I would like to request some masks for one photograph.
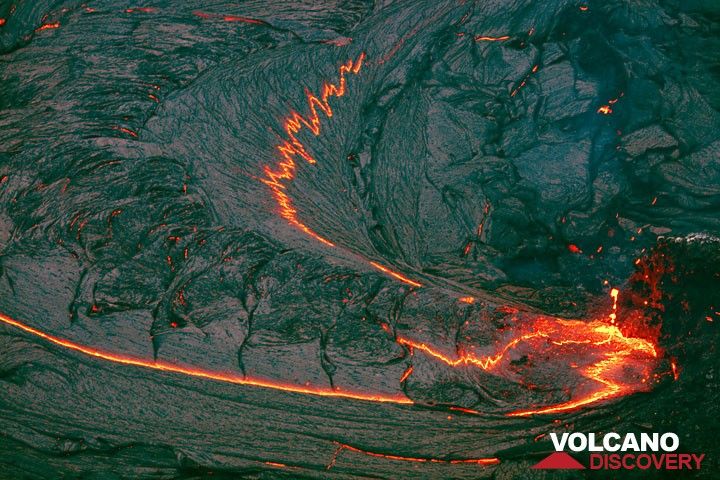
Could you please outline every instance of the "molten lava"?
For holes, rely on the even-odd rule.
[[[521,416],[565,412],[596,402],[632,393],[646,388],[658,355],[655,345],[650,340],[625,336],[618,327],[601,320],[590,321],[568,320],[539,316],[510,338],[491,355],[478,355],[474,353],[462,353],[453,358],[430,345],[400,335],[395,338],[396,342],[414,351],[419,351],[453,368],[474,367],[504,377],[512,377],[510,352],[522,346],[534,355],[550,357],[574,370],[590,381],[581,393],[565,402],[548,406],[511,412],[508,416]],[[385,395],[289,384],[263,379],[256,379],[232,373],[183,366],[162,361],[153,361],[106,351],[83,345],[52,335],[0,314],[0,321],[59,346],[97,358],[116,363],[225,382],[306,394],[386,403],[413,404],[413,400],[399,395]],[[411,365],[402,375],[400,383],[406,382],[414,370]],[[633,368],[639,376],[627,378],[626,370]]]
[[[310,113],[307,119],[297,112],[291,112],[290,116],[285,120],[284,128],[288,138],[278,147],[282,160],[275,169],[266,166],[264,170],[265,178],[263,182],[269,186],[280,209],[280,215],[292,225],[324,244],[330,246],[335,246],[332,242],[317,234],[300,220],[290,198],[286,192],[286,183],[294,180],[297,167],[295,157],[302,158],[312,165],[317,161],[308,153],[306,148],[296,136],[305,125],[316,137],[321,133],[319,111],[323,112],[329,119],[334,114],[328,100],[331,96],[342,97],[346,91],[346,75],[350,73],[357,74],[360,70],[366,56],[363,52],[355,61],[349,60],[339,68],[340,78],[338,84],[325,83],[322,88],[322,92],[319,98],[308,91],[307,96]]]

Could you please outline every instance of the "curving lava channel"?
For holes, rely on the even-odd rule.
[[[569,366],[591,382],[581,394],[564,402],[547,406],[510,412],[507,416],[522,416],[566,412],[593,403],[646,389],[658,356],[657,349],[653,342],[642,338],[625,336],[619,328],[602,320],[591,321],[567,320],[540,316],[516,333],[493,354],[484,356],[463,352],[454,359],[428,344],[400,336],[394,340],[413,352],[417,350],[452,368],[473,367],[504,377],[512,377],[510,352],[521,348],[536,356],[552,357],[555,362]],[[47,333],[0,313],[0,321],[61,347],[114,363],[203,378],[211,380],[296,393],[385,403],[414,404],[413,400],[405,396],[376,394],[354,391],[288,384],[265,379],[253,378],[231,373],[184,366],[163,361],[151,361],[83,345]],[[414,370],[410,367],[399,381],[404,383]],[[467,409],[460,409],[468,413],[480,413]],[[532,373],[531,367],[524,374]],[[634,370],[628,376],[628,369]]]

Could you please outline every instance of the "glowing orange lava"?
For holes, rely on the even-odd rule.
[[[508,416],[522,416],[566,412],[593,403],[638,391],[646,383],[658,355],[655,344],[647,339],[625,335],[616,325],[619,290],[614,288],[609,292],[613,300],[612,312],[608,319],[585,321],[536,316],[516,327],[514,333],[500,343],[491,355],[481,355],[471,352],[444,353],[432,345],[403,336],[395,336],[395,341],[413,352],[418,351],[452,368],[473,367],[501,376],[512,375],[510,352],[521,347],[549,358],[559,359],[590,382],[566,402],[512,412]],[[320,110],[329,118],[333,115],[329,102],[330,97],[342,97],[346,91],[346,74],[359,72],[365,58],[364,52],[355,60],[349,60],[340,67],[338,84],[324,83],[320,97],[308,92],[307,96],[310,113],[307,118],[293,111],[283,125],[288,138],[277,147],[282,159],[275,169],[264,167],[265,178],[261,180],[269,187],[280,209],[279,214],[292,225],[324,244],[334,246],[332,242],[315,233],[300,220],[286,189],[297,171],[296,156],[312,165],[316,160],[296,136],[304,126],[316,136],[320,134]],[[153,361],[106,351],[52,335],[1,314],[0,321],[58,346],[100,359],[120,364],[230,383],[326,397],[336,397],[367,401],[411,405],[414,401],[402,395],[386,395],[291,384],[174,364],[164,361]],[[496,464],[498,459],[444,460],[395,456],[364,451],[341,443],[339,448],[388,459],[419,462]],[[403,283],[418,288],[421,284],[374,261],[368,261],[371,266]],[[628,364],[641,372],[642,381],[623,381]],[[400,383],[406,382],[414,370],[410,365],[401,376]],[[499,307],[497,311],[513,315],[519,312],[514,307]],[[501,41],[510,37],[476,37],[476,40]],[[138,134],[124,127],[113,127],[136,138]],[[459,407],[450,407],[457,411],[476,414],[480,412]],[[470,304],[474,302],[474,297],[461,297],[459,301]],[[570,252],[583,253],[576,245],[568,245]],[[392,336],[392,329],[386,324],[382,324],[383,330]],[[660,297],[654,293],[648,299],[659,303]],[[678,371],[673,361],[673,373],[677,379]],[[173,269],[172,258],[168,257],[168,263]],[[477,233],[482,234],[482,222]]]
[[[620,379],[627,364],[633,362],[642,370],[645,384],[655,363],[650,360],[657,358],[657,351],[653,343],[645,339],[625,336],[618,327],[599,320],[588,322],[576,320],[565,320],[549,317],[537,317],[532,323],[529,331],[516,335],[492,355],[480,356],[473,353],[461,353],[453,358],[430,345],[401,336],[396,337],[397,343],[415,351],[419,351],[451,367],[471,366],[487,371],[495,371],[502,363],[509,364],[508,352],[524,343],[535,352],[570,358],[579,357],[587,359],[588,363],[576,370],[583,376],[593,382],[591,389],[566,402],[548,406],[512,412],[507,416],[522,416],[566,412],[592,403],[639,391],[638,382],[626,383]],[[387,403],[414,404],[411,399],[398,395],[385,395],[289,384],[263,379],[255,379],[230,373],[183,366],[163,361],[151,361],[101,350],[48,334],[4,315],[0,314],[0,321],[62,347],[97,358],[116,363],[225,382],[273,389],[296,393]],[[400,383],[405,382],[412,373],[414,367],[410,366],[402,375]],[[580,352],[571,350],[582,346]],[[494,374],[504,375],[502,370]],[[613,299],[617,297],[613,288]],[[677,371],[673,364],[675,376]]]
[[[641,338],[625,336],[616,326],[600,321],[587,322],[557,320],[566,339],[555,343],[560,346],[586,344],[587,354],[599,357],[579,370],[579,374],[597,383],[597,388],[565,402],[549,406],[512,412],[507,416],[527,416],[537,414],[561,413],[580,408],[589,404],[629,394],[641,390],[640,386],[646,383],[649,379],[658,354],[655,346],[651,341]],[[623,382],[621,379],[629,363],[633,363],[642,370],[642,381]]]
[[[310,164],[314,164],[318,161],[309,153],[297,136],[304,126],[316,136],[320,134],[321,128],[319,111],[323,112],[329,119],[334,115],[329,102],[330,97],[343,97],[347,90],[346,75],[349,73],[358,74],[366,57],[362,52],[355,61],[349,60],[339,67],[339,80],[337,85],[329,83],[323,84],[322,92],[319,98],[308,91],[307,97],[310,113],[307,118],[294,110],[286,120],[283,127],[287,135],[287,140],[277,147],[281,155],[282,159],[274,170],[268,166],[264,167],[265,178],[261,181],[269,186],[278,205],[280,215],[292,225],[327,246],[334,247],[334,243],[311,229],[298,218],[297,212],[290,197],[286,192],[287,184],[294,180],[297,167],[295,157],[301,157]],[[422,287],[420,283],[412,280],[400,273],[392,270],[374,261],[369,261],[370,265],[390,276],[402,282],[415,287]]]
[[[590,391],[581,393],[569,401],[548,406],[511,412],[507,416],[522,416],[565,412],[593,403],[636,392],[649,379],[658,354],[655,345],[647,339],[625,336],[618,327],[603,320],[596,320],[589,322],[577,320],[566,320],[549,317],[539,317],[530,325],[530,331],[516,336],[494,354],[485,356],[462,352],[452,357],[427,344],[404,337],[398,337],[396,342],[411,349],[419,351],[451,367],[472,366],[487,371],[496,370],[504,362],[509,364],[508,352],[526,343],[533,351],[563,359],[567,358],[569,364],[574,357],[587,361],[587,365],[578,368],[577,373],[592,381],[589,385]],[[624,370],[631,361],[642,373],[643,381],[622,382]],[[612,289],[611,294],[614,301],[613,312],[617,310],[618,289]]]
[[[505,41],[510,39],[511,37],[506,35],[497,37],[489,36],[476,35],[474,38],[475,42],[486,41],[494,42],[501,41]]]
[[[315,136],[320,135],[320,110],[329,118],[334,114],[329,103],[330,96],[341,97],[346,93],[346,75],[349,73],[358,74],[363,64],[366,54],[362,53],[355,61],[349,60],[339,68],[339,74],[340,78],[338,84],[325,83],[322,88],[322,92],[319,98],[308,91],[307,96],[310,113],[307,119],[297,112],[291,112],[290,116],[285,120],[284,128],[287,135],[287,140],[277,147],[283,159],[274,170],[268,166],[263,169],[266,177],[262,181],[269,186],[280,209],[280,215],[292,225],[324,244],[330,246],[335,246],[332,242],[316,233],[300,220],[289,196],[286,192],[286,183],[294,180],[297,167],[295,157],[302,158],[312,165],[317,162],[308,152],[296,135],[305,125]]]
[[[36,29],[35,31],[38,32],[51,29],[56,29],[60,27],[60,23],[59,22],[56,22],[52,23],[48,23],[44,24],[37,28]]]
[[[336,397],[385,403],[408,404],[413,404],[413,401],[403,396],[386,395],[328,389],[318,387],[294,385],[262,379],[255,379],[231,373],[213,371],[199,368],[187,367],[163,361],[153,361],[106,351],[83,345],[49,334],[4,315],[0,313],[0,321],[6,324],[43,339],[53,344],[97,358],[115,363],[202,378],[235,384],[266,388],[296,393],[328,397]]]
[[[247,17],[231,15],[225,15],[222,19],[226,22],[239,22],[255,24],[266,24],[263,21]]]
[[[611,297],[613,300],[612,313],[610,313],[609,318],[612,324],[614,324],[616,320],[617,316],[617,304],[619,292],[620,291],[616,288],[612,288],[610,293]]]
[[[377,269],[402,282],[415,287],[420,287],[423,286],[419,283],[410,279],[399,273],[391,270],[373,261],[369,261],[370,264]]]

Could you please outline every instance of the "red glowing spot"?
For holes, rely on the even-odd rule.
[[[460,302],[468,304],[472,304],[475,302],[475,298],[470,296],[466,296],[468,297],[462,297],[458,299]]]
[[[651,205],[653,205],[654,206],[657,202],[657,197],[654,197],[651,203]]]
[[[207,19],[212,18],[212,16],[214,15],[203,12],[198,11],[194,11],[193,14],[194,15],[200,18]]]
[[[676,363],[675,359],[672,359],[670,363],[671,363],[671,367],[674,380],[677,381],[679,378],[679,369]]]
[[[453,411],[463,412],[464,413],[476,415],[481,414],[478,411],[466,408],[460,407],[452,406],[448,408]]]
[[[568,250],[572,253],[577,254],[581,254],[583,253],[581,249],[576,245],[574,244],[569,244],[567,247]]]
[[[96,11],[95,9],[91,7],[85,6],[84,9],[87,13],[94,13]]]
[[[352,43],[352,38],[350,37],[340,37],[338,38],[323,40],[322,43],[323,43],[340,47],[346,46]]]
[[[464,464],[473,464],[487,466],[496,465],[500,463],[499,459],[494,457],[490,458],[460,459],[442,459],[423,457],[410,457],[379,453],[360,449],[346,444],[338,444],[339,448],[335,452],[333,460],[327,468],[329,469],[335,462],[336,457],[344,450],[369,456],[390,460],[411,462],[424,463]]]
[[[532,73],[536,73],[538,71],[539,67],[538,65],[534,65],[531,71]]]
[[[0,27],[5,25],[6,21],[6,19],[4,18],[0,18]]]
[[[600,246],[596,249],[596,253],[601,253],[603,251],[603,247],[602,245]]]
[[[43,31],[45,30],[56,29],[60,27],[60,23],[59,22],[55,22],[53,23],[46,23],[42,25],[35,30],[37,32]]]
[[[598,108],[597,113],[605,115],[609,115],[613,113],[613,111],[610,105],[602,105],[602,106]]]
[[[471,249],[473,244],[472,242],[468,242],[465,247],[463,251],[463,255],[466,256],[468,255]]]
[[[177,303],[183,306],[185,306],[187,305],[186,300],[184,296],[184,292],[183,290],[179,290],[176,297]]]
[[[131,136],[137,138],[138,136],[138,134],[132,130],[124,127],[115,126],[114,129]]]
[[[276,467],[280,468],[284,468],[288,466],[282,463],[266,461],[267,462],[263,462],[267,465]]]
[[[315,159],[311,156],[296,135],[304,126],[317,136],[320,132],[320,118],[318,110],[322,111],[328,118],[332,117],[333,113],[328,101],[331,96],[340,97],[346,93],[346,74],[350,73],[357,74],[362,66],[365,56],[363,52],[354,62],[350,60],[341,66],[339,70],[340,79],[338,85],[327,83],[323,85],[320,99],[308,92],[307,97],[311,113],[307,119],[296,112],[291,112],[291,116],[285,120],[284,128],[287,134],[287,140],[277,147],[282,159],[275,170],[267,166],[263,169],[266,177],[262,181],[269,186],[280,209],[280,215],[292,225],[324,244],[328,246],[335,246],[332,242],[320,236],[299,220],[297,213],[289,196],[286,192],[286,182],[294,180],[297,167],[294,157],[299,156],[311,164],[317,163]]]
[[[586,5],[582,5],[578,8],[583,12],[588,11],[589,7]]]
[[[403,374],[400,379],[400,383],[402,383],[411,375],[413,371],[413,367],[411,366],[407,368]]]
[[[547,435],[544,433],[542,433],[534,437],[534,442],[536,442],[545,437]]]
[[[474,38],[475,42],[486,41],[494,42],[501,41],[505,41],[510,39],[511,37],[506,35],[497,37],[489,36],[476,35]]]
[[[406,397],[398,395],[394,396],[390,395],[374,394],[317,387],[294,385],[262,379],[255,379],[236,374],[183,366],[159,360],[148,360],[137,357],[119,354],[78,344],[69,340],[49,334],[6,316],[0,313],[0,321],[51,343],[92,357],[119,364],[179,374],[223,382],[284,391],[292,393],[305,394],[326,397],[333,397],[376,402],[412,405],[413,401]]]
[[[154,95],[152,94],[148,94],[148,98],[149,98],[157,103],[159,103],[159,99]]]
[[[137,7],[135,8],[128,8],[124,11],[127,13],[132,13],[136,12],[145,13],[153,13],[157,11],[155,8],[149,7]]]
[[[391,270],[373,261],[368,262],[374,267],[379,270],[400,281],[407,284],[418,288],[422,286],[421,284],[412,280],[397,272]]]
[[[266,24],[263,21],[251,18],[240,16],[229,15],[225,15],[222,19],[226,22],[239,22],[255,24]]]
[[[174,321],[170,323],[170,325],[172,328],[176,328],[178,327],[178,323]]]
[[[92,313],[96,313],[100,312],[100,308],[96,305],[94,303],[91,307],[91,311]]]

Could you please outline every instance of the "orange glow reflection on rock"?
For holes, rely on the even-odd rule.
[[[296,135],[304,126],[316,136],[320,134],[320,119],[319,110],[329,118],[334,114],[329,103],[330,97],[342,97],[346,91],[346,75],[350,73],[357,74],[360,70],[366,56],[363,52],[355,61],[349,60],[339,68],[339,79],[338,84],[327,83],[323,85],[320,98],[308,92],[307,97],[310,112],[307,118],[296,112],[291,112],[290,116],[285,120],[284,129],[288,137],[278,148],[282,159],[275,169],[268,166],[264,168],[265,178],[261,180],[269,186],[280,209],[280,215],[292,225],[324,244],[328,246],[335,246],[332,242],[313,231],[298,218],[297,212],[286,190],[288,182],[294,180],[297,167],[295,157],[302,158],[311,164],[316,163],[316,159],[309,154],[303,144]]]
[[[384,403],[413,404],[413,401],[406,397],[398,395],[383,395],[308,386],[295,385],[263,379],[255,379],[228,372],[221,372],[191,367],[187,367],[163,361],[155,361],[147,360],[137,357],[110,352],[76,343],[44,332],[0,313],[0,322],[17,328],[25,332],[41,338],[53,344],[97,358],[119,364],[161,371],[229,383],[280,390],[288,392],[328,397],[336,397]]]

